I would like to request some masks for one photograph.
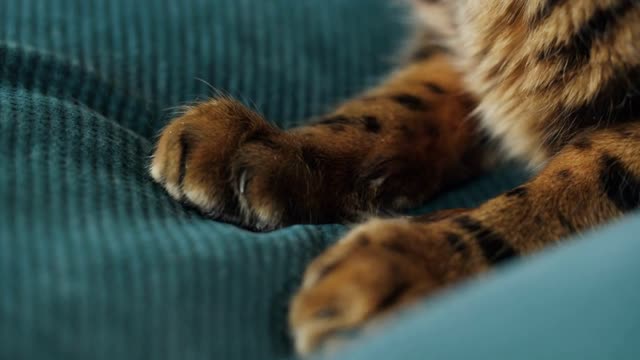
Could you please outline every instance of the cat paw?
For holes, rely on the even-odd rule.
[[[341,335],[358,329],[404,306],[412,303],[441,286],[447,277],[447,271],[443,266],[446,262],[438,262],[437,255],[442,253],[451,254],[446,242],[425,240],[422,228],[405,219],[392,220],[374,220],[358,227],[310,264],[304,276],[303,284],[291,303],[289,321],[297,352],[304,355],[334,342],[341,342]]]
[[[297,209],[303,207],[296,201],[305,195],[306,186],[294,186],[311,182],[308,166],[301,161],[302,149],[297,139],[270,124],[259,115],[236,101],[226,98],[219,98],[188,108],[183,115],[172,121],[162,132],[154,154],[150,171],[154,180],[163,186],[172,197],[195,207],[210,217],[261,230],[269,230],[299,220],[293,215],[302,213]]]
[[[355,222],[367,217],[416,205],[424,201],[439,189],[444,178],[443,161],[437,151],[430,151],[433,139],[427,141],[427,148],[406,141],[403,130],[385,126],[374,116],[375,112],[365,107],[352,114],[339,111],[304,127],[283,131],[269,123],[261,116],[238,102],[228,98],[217,98],[189,108],[162,131],[153,158],[150,171],[154,180],[163,186],[172,197],[195,207],[212,218],[229,222],[257,230],[270,230],[291,224],[316,223]],[[420,148],[420,154],[415,154],[414,148]]]

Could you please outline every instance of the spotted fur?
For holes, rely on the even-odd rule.
[[[414,7],[416,30],[403,64],[378,86],[341,105],[332,113],[316,118],[307,125],[284,132],[232,99],[217,98],[190,108],[163,131],[154,156],[150,173],[174,197],[195,206],[212,217],[263,230],[296,223],[351,222],[417,205],[430,197],[485,170],[495,162],[494,142],[501,156],[520,159],[538,173],[532,180],[473,209],[455,209],[413,218],[372,220],[359,226],[314,261],[305,272],[303,285],[292,301],[289,322],[299,353],[308,353],[338,337],[341,332],[361,326],[458,281],[486,271],[640,208],[640,2],[636,0],[408,0]]]
[[[238,102],[227,98],[217,98],[187,109],[183,115],[168,125],[160,137],[151,167],[151,175],[176,198],[195,206],[214,218],[236,223],[259,230],[268,230],[296,223],[356,222],[368,216],[402,209],[422,203],[434,194],[478,174],[486,166],[476,124],[468,119],[474,105],[472,98],[463,90],[459,73],[453,69],[447,55],[433,54],[427,59],[416,61],[395,72],[381,85],[338,107],[334,112],[314,119],[305,126],[285,131],[278,129]]]

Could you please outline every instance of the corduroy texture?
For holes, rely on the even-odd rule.
[[[340,226],[296,226],[267,234],[258,234],[208,220],[172,201],[146,174],[155,134],[170,119],[170,107],[210,94],[210,88],[201,80],[252,103],[279,125],[288,127],[375,81],[389,66],[388,60],[404,30],[397,15],[401,11],[384,0],[161,0],[20,0],[0,0],[0,359],[286,359],[292,354],[285,321],[287,302],[307,262],[345,230]],[[480,179],[465,190],[446,194],[427,208],[470,206],[518,182],[524,176],[516,172],[502,173]]]

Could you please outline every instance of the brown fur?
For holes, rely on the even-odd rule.
[[[374,220],[359,226],[309,266],[302,287],[291,304],[290,323],[298,351],[304,354],[317,348],[342,331],[356,327],[459,280],[490,270],[493,266],[540,249],[573,234],[604,223],[640,207],[640,3],[633,0],[451,0],[413,0],[418,25],[408,63],[388,77],[380,86],[338,107],[336,111],[306,126],[283,132],[231,99],[216,99],[189,109],[163,131],[152,165],[152,176],[177,198],[193,204],[213,216],[264,230],[299,222],[355,221],[367,216],[419,204],[443,189],[470,178],[492,165],[494,153],[481,133],[482,129],[501,144],[503,156],[519,158],[541,172],[532,180],[474,209],[458,209],[412,219]]]
[[[215,99],[190,108],[162,132],[152,164],[152,175],[176,198],[192,204],[213,216],[261,230],[267,230],[294,223],[322,223],[360,220],[369,215],[419,204],[447,186],[452,186],[477,174],[485,166],[473,122],[467,119],[474,106],[472,99],[463,90],[459,76],[444,54],[432,54],[430,58],[412,63],[392,74],[383,84],[340,106],[332,113],[318,118],[306,126],[285,131],[277,129],[238,102],[224,98]]]

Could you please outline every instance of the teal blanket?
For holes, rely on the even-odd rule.
[[[207,219],[171,200],[146,174],[155,134],[170,118],[173,106],[211,95],[210,84],[253,105],[282,127],[291,126],[376,81],[390,67],[389,59],[403,33],[401,10],[386,0],[110,0],[0,0],[0,359],[172,359],[271,360],[291,358],[291,346],[286,327],[287,304],[306,264],[346,229],[340,225],[296,226],[262,235]],[[436,359],[465,350],[451,342],[457,339],[467,341],[469,350],[515,345],[521,350],[542,346],[549,336],[531,342],[510,327],[541,329],[540,323],[555,318],[553,314],[582,303],[585,312],[559,321],[602,321],[605,325],[590,337],[565,331],[560,336],[576,346],[607,333],[619,341],[603,342],[602,349],[638,350],[640,336],[638,240],[619,240],[620,234],[640,229],[640,221],[632,220],[578,249],[569,248],[549,259],[549,269],[566,272],[575,286],[563,287],[554,273],[534,270],[547,267],[545,261],[516,264],[492,283],[454,292],[449,300],[431,301],[410,324],[400,323],[389,336],[375,337],[344,355],[356,359],[393,359],[398,354],[432,354]],[[524,173],[506,168],[428,203],[423,210],[473,205],[525,179]],[[605,272],[589,273],[585,258],[611,267]],[[486,303],[500,304],[501,318],[486,312]],[[534,295],[541,299],[534,313],[526,305]],[[556,295],[566,293],[571,303],[547,296],[550,291]],[[474,358],[490,358],[490,352],[476,352]],[[539,286],[553,278],[551,290]],[[619,316],[595,316],[616,310]],[[567,263],[562,256],[582,258]],[[504,322],[506,315],[522,321]]]

